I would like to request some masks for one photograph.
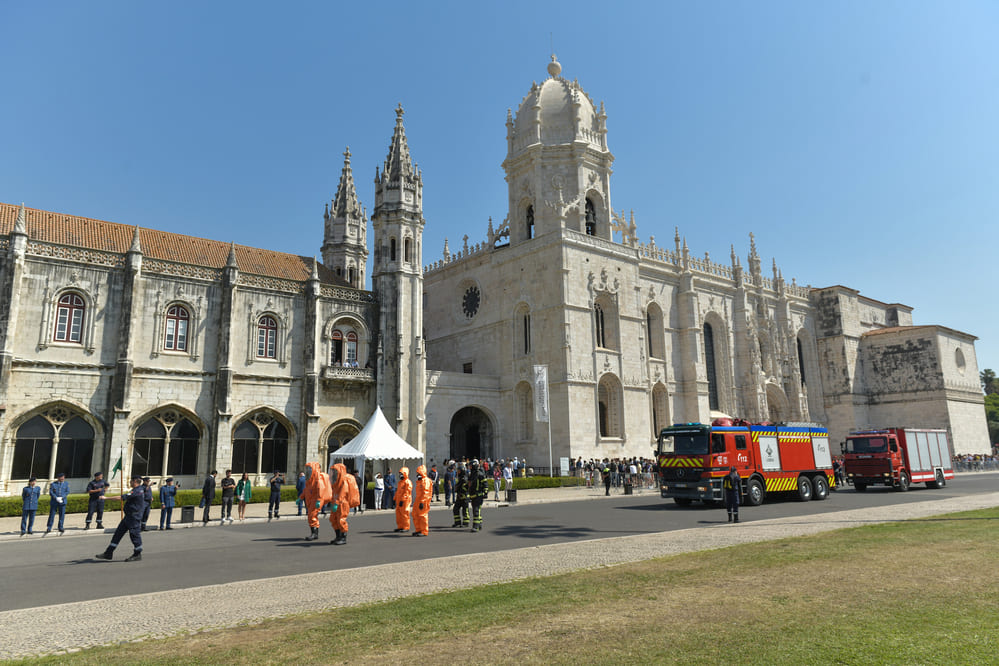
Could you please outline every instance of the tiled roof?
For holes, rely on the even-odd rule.
[[[34,209],[25,207],[26,228],[29,239],[49,243],[125,254],[131,246],[135,227],[112,222]],[[219,269],[225,266],[229,255],[230,243],[144,228],[139,229],[143,257]],[[311,274],[313,258],[238,245],[234,246],[239,271],[257,275],[301,281],[307,280]],[[0,235],[7,236],[13,230],[20,206],[11,204],[0,203]],[[320,263],[319,274],[321,283],[348,286],[345,280],[336,277],[333,272]]]

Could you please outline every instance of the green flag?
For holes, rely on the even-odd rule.
[[[118,460],[112,469],[112,475],[111,479],[113,480],[117,474],[122,468],[122,457],[121,454]]]

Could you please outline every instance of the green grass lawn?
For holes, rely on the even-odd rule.
[[[201,664],[229,662],[271,664],[354,663],[386,664],[418,659],[425,663],[648,664],[986,664],[999,662],[999,508],[919,520],[884,524],[677,556],[550,577],[437,594],[270,621],[249,626],[91,650],[39,660],[59,664]]]

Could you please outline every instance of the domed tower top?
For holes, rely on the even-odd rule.
[[[508,157],[514,157],[528,147],[539,143],[545,146],[551,146],[582,142],[599,151],[606,151],[606,119],[602,104],[598,108],[576,80],[570,81],[561,76],[562,67],[554,53],[547,67],[549,77],[540,84],[534,83],[508,124]]]

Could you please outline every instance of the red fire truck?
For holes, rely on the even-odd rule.
[[[741,478],[744,501],[751,505],[760,505],[769,493],[795,493],[800,500],[824,500],[835,483],[827,430],[819,425],[810,423],[793,423],[774,425],[756,425],[728,419],[718,419],[711,425],[697,423],[677,424],[663,429],[658,437],[657,470],[662,498],[672,498],[679,506],[688,506],[696,499],[709,504],[723,500],[722,480],[731,467],[735,466]]]
[[[955,478],[946,430],[897,428],[857,431],[849,434],[843,447],[845,473],[847,480],[852,482],[856,490],[862,492],[870,485],[886,485],[900,491],[907,491],[912,483],[925,482],[930,489],[943,487],[948,479]]]

